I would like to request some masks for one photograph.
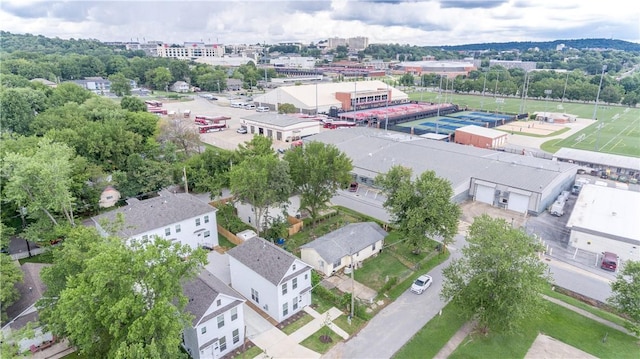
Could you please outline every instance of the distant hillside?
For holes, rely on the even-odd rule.
[[[640,52],[640,44],[621,40],[609,39],[575,39],[573,40],[558,40],[546,42],[515,42],[493,43],[486,43],[462,45],[450,46],[441,46],[438,48],[448,51],[462,51],[466,50],[471,51],[491,50],[496,51],[505,51],[517,49],[524,52],[528,49],[537,47],[541,50],[555,50],[557,45],[563,44],[567,47],[574,48],[581,50],[588,49],[609,49],[633,52]]]

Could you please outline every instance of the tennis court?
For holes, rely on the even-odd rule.
[[[420,119],[408,122],[398,124],[397,127],[409,129],[413,128],[415,133],[420,134],[431,132],[446,134],[453,134],[457,128],[472,125],[488,128],[492,128],[506,124],[515,120],[515,115],[487,113],[476,111],[462,111],[443,116],[439,116]]]

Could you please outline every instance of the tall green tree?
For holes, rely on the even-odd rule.
[[[41,139],[38,144],[33,154],[27,154],[12,152],[6,154],[2,168],[2,176],[4,184],[3,198],[16,204],[17,208],[26,208],[29,216],[33,218],[39,218],[43,214],[51,221],[52,225],[58,225],[59,216],[63,216],[70,225],[75,225],[73,209],[74,199],[70,191],[71,183],[71,160],[74,155],[73,150],[63,144],[52,142],[47,139]]]
[[[458,229],[458,223],[461,211],[458,205],[452,202],[453,192],[450,182],[443,178],[437,177],[434,171],[427,171],[422,173],[413,182],[411,169],[400,166],[394,166],[387,173],[378,176],[375,183],[382,188],[387,197],[384,206],[389,211],[393,218],[393,222],[411,245],[416,253],[425,247],[428,237],[441,240],[444,249],[453,239]]]
[[[329,201],[340,188],[345,188],[352,179],[350,172],[353,167],[351,160],[334,145],[314,141],[287,151],[284,155],[284,160],[288,162],[296,191],[300,194],[301,202],[301,207],[307,209],[314,221],[318,218],[320,211],[326,208]]]
[[[116,94],[116,96],[127,96],[131,95],[131,86],[129,81],[122,73],[116,73],[109,76],[109,80],[111,81],[111,86],[110,91]]]
[[[95,96],[94,94],[87,90],[74,83],[61,83],[53,90],[52,94],[49,98],[50,106],[62,106],[69,102],[74,102],[78,104],[82,104],[88,99]]]
[[[607,301],[622,313],[626,315],[630,319],[624,325],[637,336],[640,336],[640,261],[627,261],[624,265],[624,267],[617,276],[615,281],[611,283],[612,295]]]
[[[249,160],[242,161],[239,165],[234,165],[230,172],[230,189],[237,199],[251,205],[254,211],[254,224],[258,234],[260,234],[267,221],[266,216],[270,207],[274,206],[278,206],[288,202],[289,197],[293,191],[293,181],[291,180],[289,164],[272,155],[262,155],[253,157]]]
[[[12,304],[18,299],[19,293],[14,285],[22,280],[23,274],[20,268],[11,258],[8,253],[0,253],[0,278],[2,278],[2,284],[0,287],[0,307],[2,311],[0,314],[0,320],[5,323],[6,315],[6,308]],[[3,250],[8,248],[10,236],[13,234],[13,228],[6,226],[4,223],[0,222],[0,246]]]
[[[276,153],[272,148],[273,143],[272,139],[268,137],[255,134],[251,140],[247,141],[243,144],[239,144],[236,152],[238,156],[241,161],[248,158],[259,156],[267,156],[269,155],[275,157]]]
[[[516,331],[525,323],[542,315],[545,310],[545,301],[542,296],[543,289],[547,286],[549,281],[547,265],[541,261],[538,256],[543,249],[540,243],[520,229],[514,229],[503,219],[494,219],[485,214],[475,218],[474,223],[470,226],[467,238],[468,244],[462,249],[463,257],[452,262],[443,272],[444,282],[441,297],[445,300],[452,300],[467,315],[477,321],[479,328],[486,332],[490,330],[499,331]]]
[[[154,89],[159,90],[166,90],[168,86],[173,80],[171,73],[167,68],[163,67],[157,67],[157,68],[150,70],[145,73],[148,83],[152,85]]]
[[[202,265],[206,264],[206,254],[200,249],[193,251],[190,247],[159,238],[143,241],[134,241],[127,244],[120,238],[102,238],[94,228],[77,227],[70,232],[63,246],[54,251],[54,265],[42,270],[42,278],[48,289],[38,304],[41,320],[55,335],[68,338],[78,349],[81,354],[95,358],[180,358],[185,356],[180,350],[181,332],[190,322],[192,316],[184,311],[188,300],[182,293],[181,281],[194,276]]]
[[[140,99],[135,97],[128,96],[124,96],[121,101],[120,104],[122,108],[131,112],[147,112],[147,107],[145,103]]]

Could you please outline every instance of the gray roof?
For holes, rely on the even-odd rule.
[[[277,285],[282,282],[287,272],[291,266],[298,258],[267,240],[258,237],[254,237],[233,248],[226,253],[237,260],[273,284]],[[311,269],[306,263],[304,270]]]
[[[294,116],[284,114],[272,113],[261,113],[242,117],[245,119],[254,122],[262,124],[276,126],[285,128],[294,125],[303,123],[316,124],[319,126],[322,126],[320,122],[316,120],[311,120],[307,118],[302,118]]]
[[[640,172],[640,158],[591,151],[568,148],[562,148],[554,154],[555,158],[566,160],[572,160],[576,162],[580,162],[589,163],[628,169],[632,169]]]
[[[185,309],[194,316],[192,324],[194,326],[200,322],[205,321],[226,311],[231,308],[245,302],[241,295],[225,284],[211,273],[204,268],[201,273],[195,278],[188,281],[183,284],[183,293],[188,299],[188,303]],[[226,295],[237,299],[228,305],[224,306],[204,317],[207,310],[220,294]]]
[[[300,247],[303,248],[312,248],[328,263],[333,263],[337,260],[366,248],[379,241],[384,239],[388,234],[379,225],[374,222],[364,222],[360,223],[352,223],[327,234],[311,242]]]
[[[172,193],[168,191],[161,191],[158,197],[148,199],[140,201],[136,200],[128,200],[129,204],[125,206],[99,215],[92,218],[95,223],[101,225],[101,221],[105,220],[109,222],[114,222],[118,213],[124,214],[124,223],[121,230],[117,234],[123,238],[127,238],[188,219],[197,217],[208,213],[215,212],[216,208],[190,194],[184,193]]]
[[[535,192],[539,192],[554,181],[562,173],[575,171],[577,165],[485,149],[448,142],[436,141],[397,132],[361,127],[357,127],[338,131],[325,131],[308,138],[307,141],[317,141],[333,144],[353,160],[353,173],[373,178],[378,174],[385,173],[395,165],[401,165],[413,169],[413,175],[417,176],[428,170],[434,170],[436,175],[450,181],[457,194],[468,189],[471,178],[476,178]]]

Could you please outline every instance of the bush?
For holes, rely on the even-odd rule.
[[[393,276],[382,286],[381,291],[382,293],[386,293],[398,283],[398,278],[397,276]]]

